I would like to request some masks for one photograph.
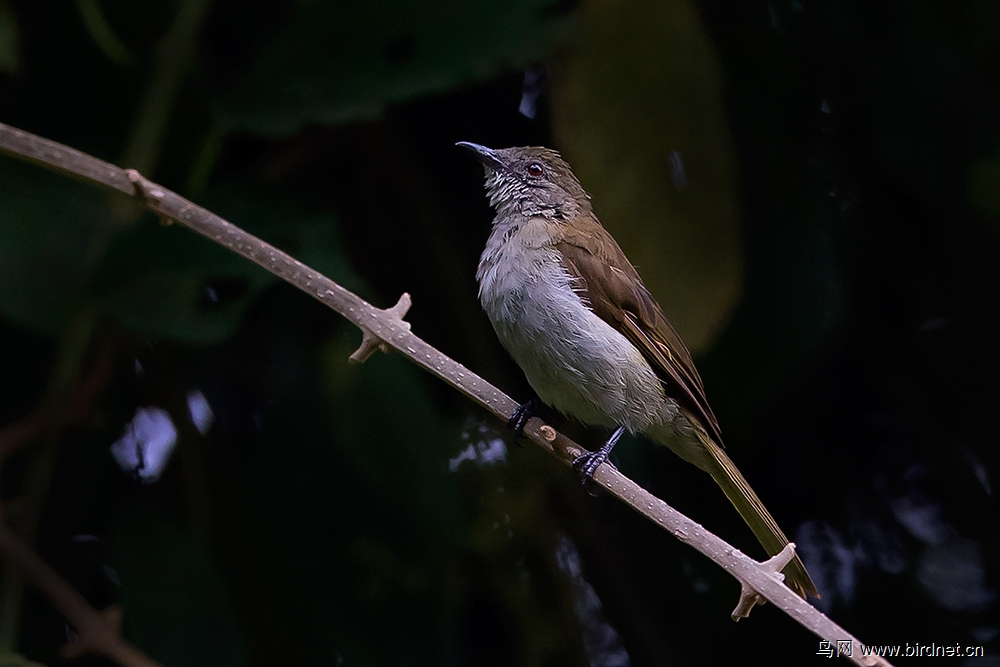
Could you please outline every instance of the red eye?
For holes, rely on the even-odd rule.
[[[540,177],[543,173],[543,167],[538,163],[531,163],[527,168],[527,172],[529,176],[536,177]]]

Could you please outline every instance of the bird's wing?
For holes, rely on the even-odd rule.
[[[688,350],[678,334],[667,319],[659,305],[644,286],[637,272],[612,237],[597,220],[580,230],[566,232],[555,246],[561,255],[563,266],[574,279],[574,288],[600,318],[622,334],[638,348],[663,382],[668,394],[697,416],[711,436],[721,445],[721,436],[719,424],[706,398],[703,384]]]

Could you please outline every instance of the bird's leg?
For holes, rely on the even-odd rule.
[[[538,399],[532,398],[517,407],[508,420],[507,424],[514,432],[518,436],[523,435],[523,430],[528,420],[532,417],[537,415],[538,407]]]
[[[584,484],[593,479],[594,473],[601,464],[607,461],[612,450],[625,430],[625,426],[623,425],[617,428],[603,446],[599,449],[595,451],[583,454],[575,458],[572,465],[580,470],[582,478]]]

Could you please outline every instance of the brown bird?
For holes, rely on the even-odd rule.
[[[701,379],[687,348],[620,248],[593,213],[590,198],[559,153],[543,147],[495,149],[461,141],[485,165],[487,193],[497,214],[477,271],[480,301],[505,348],[517,362],[541,400],[584,423],[616,429],[604,446],[576,460],[586,481],[604,463],[624,430],[640,433],[710,474],[771,556],[782,550],[789,540],[722,447],[720,426],[707,400]],[[819,594],[798,555],[784,569],[787,584],[801,596]],[[522,408],[511,419],[521,422]]]

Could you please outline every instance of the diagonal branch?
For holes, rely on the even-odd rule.
[[[410,302],[405,295],[395,307],[383,311],[283,252],[161,186],[151,182],[132,169],[127,171],[59,144],[0,124],[0,151],[142,199],[147,208],[164,219],[177,222],[252,261],[319,300],[362,329],[365,341],[353,357],[362,359],[380,346],[394,349],[452,386],[505,422],[518,405],[514,400],[462,365],[443,354],[412,333],[409,324],[400,319]],[[860,655],[862,643],[784,585],[778,567],[782,558],[791,556],[791,548],[764,564],[758,563],[637,485],[611,465],[600,465],[593,479],[607,491],[720,565],[741,583],[743,593],[733,617],[744,616],[758,599],[768,600],[820,638],[833,644],[850,640],[855,648],[849,659],[856,664],[870,667],[890,665],[883,658]],[[585,450],[535,417],[525,424],[524,435],[568,465]]]
[[[62,651],[68,657],[76,657],[84,652],[107,657],[124,667],[159,667],[159,663],[147,657],[134,646],[123,639],[120,633],[121,619],[121,610],[114,606],[98,612],[64,579],[37,556],[25,542],[13,533],[2,516],[0,516],[0,554],[23,573],[34,585],[42,591],[53,605],[75,628],[78,637]]]

